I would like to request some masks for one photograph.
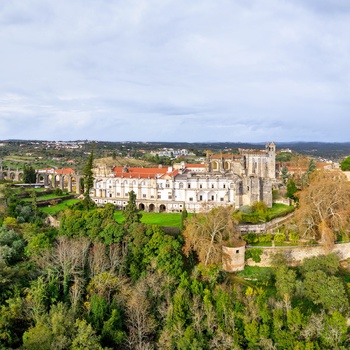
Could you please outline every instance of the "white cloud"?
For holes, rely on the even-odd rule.
[[[350,44],[348,37],[350,26],[350,7],[347,1],[253,0],[150,1],[73,1],[34,0],[29,3],[16,0],[0,3],[0,41],[2,47],[0,81],[0,138],[70,139],[196,141],[264,141],[273,139],[277,141],[299,140],[348,141],[348,110],[350,95]],[[27,129],[17,127],[27,119]]]

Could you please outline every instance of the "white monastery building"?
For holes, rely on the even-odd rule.
[[[100,167],[94,168],[94,184],[91,197],[97,205],[102,206],[108,203],[112,203],[118,208],[123,209],[127,204],[130,190],[136,193],[136,202],[139,209],[151,212],[181,212],[185,207],[188,212],[199,212],[216,206],[231,205],[238,209],[243,205],[251,205],[258,201],[264,201],[268,207],[272,207],[272,187],[276,180],[275,154],[277,150],[273,142],[267,144],[264,150],[252,150],[240,149],[238,154],[212,154],[208,151],[204,164],[186,164],[182,162],[169,167],[147,168],[125,167]]]

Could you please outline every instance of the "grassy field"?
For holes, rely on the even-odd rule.
[[[80,201],[79,199],[67,199],[69,200],[65,200],[58,204],[54,206],[44,207],[40,208],[40,210],[50,215],[55,215],[64,210],[68,207],[71,206]]]
[[[274,203],[272,207],[268,209],[268,215],[272,217],[273,216],[278,215],[284,213],[289,210],[290,210],[294,207],[292,206],[288,206],[284,204],[278,203]]]
[[[165,226],[176,227],[180,227],[181,221],[181,213],[154,213],[142,212],[141,222],[147,224]],[[64,210],[68,207],[73,205],[81,200],[75,199],[70,199],[68,200],[64,200],[60,203],[54,206],[45,207],[39,208],[44,212],[51,215],[55,215]],[[124,220],[124,218],[121,211],[117,210],[119,211],[115,211],[114,216],[115,220],[119,223],[122,223]]]
[[[146,212],[142,212],[142,215],[141,222],[147,224],[153,224],[162,226],[166,226],[179,227],[181,223],[181,214],[179,213],[160,213]],[[122,214],[122,211],[116,211],[114,215],[115,220],[120,223],[123,222],[124,218]]]

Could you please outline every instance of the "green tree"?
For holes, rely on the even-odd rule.
[[[188,216],[188,213],[185,207],[184,208],[181,214],[181,220],[180,229],[182,232],[185,228],[185,222]]]
[[[140,223],[140,222],[142,215],[138,209],[137,210],[136,201],[136,195],[134,191],[130,191],[129,194],[129,199],[124,211],[123,210],[123,215],[125,219],[123,223],[127,226],[129,226],[135,223]]]
[[[291,179],[290,178],[287,182],[287,191],[286,196],[291,199],[293,200],[297,200],[297,196],[296,198],[295,194],[298,190],[296,185],[294,181]]]
[[[103,349],[99,342],[99,337],[97,336],[95,331],[90,324],[89,324],[84,320],[82,320],[78,319],[77,321],[76,319],[75,327],[77,331],[76,337],[73,340],[71,349],[74,350],[101,350]]]
[[[288,297],[289,301],[292,298],[294,293],[296,280],[296,272],[293,270],[283,265],[277,268],[275,277],[276,279],[276,284],[275,284],[278,296],[283,299],[283,298]]]
[[[350,171],[350,156],[346,158],[340,163],[340,167],[342,171]]]
[[[28,166],[24,165],[23,170],[23,177],[22,181],[25,183],[31,184],[32,183],[36,183],[36,173],[35,169],[31,166]]]
[[[86,164],[83,169],[84,189],[84,198],[83,202],[87,210],[94,206],[94,202],[92,200],[90,196],[90,192],[93,187],[93,182],[94,178],[93,177],[93,173],[92,168],[93,170],[94,149],[92,148],[90,155]]]
[[[283,167],[281,171],[281,176],[284,184],[288,182],[287,181],[290,176],[289,172],[287,167]]]
[[[310,159],[309,163],[308,164],[308,174],[310,174],[316,170],[317,168],[315,163],[313,159]]]

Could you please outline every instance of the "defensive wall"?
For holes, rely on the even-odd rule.
[[[263,250],[263,252],[260,256],[261,261],[257,263],[252,260],[251,258],[246,261],[246,265],[248,266],[271,267],[275,254],[282,254],[286,259],[289,265],[294,266],[298,265],[302,263],[304,259],[327,254],[332,253],[336,253],[341,261],[350,258],[350,242],[346,243],[339,243],[335,244],[333,248],[327,249],[321,245],[302,246],[286,247],[269,247],[247,246],[246,249],[251,249],[258,248]]]

